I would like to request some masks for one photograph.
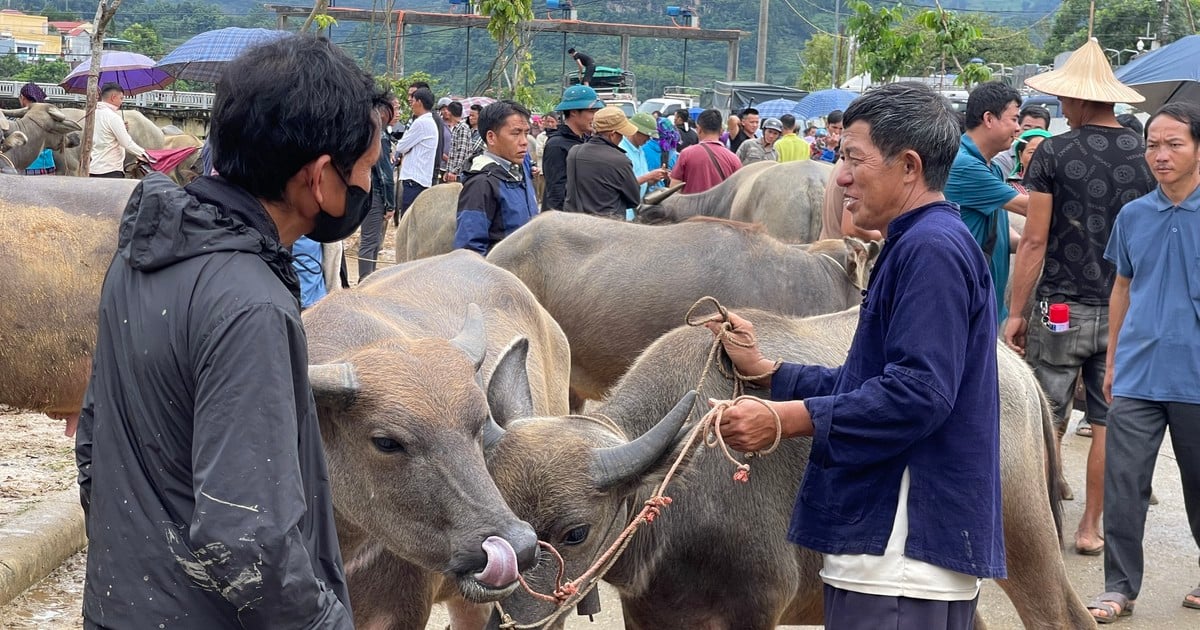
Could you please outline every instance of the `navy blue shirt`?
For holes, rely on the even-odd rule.
[[[986,260],[953,204],[942,201],[907,212],[889,223],[886,243],[875,265],[847,360],[840,368],[784,364],[772,378],[771,395],[774,400],[804,399],[815,427],[811,453],[793,515],[788,538],[794,543],[827,554],[883,554],[894,521],[903,471],[909,468],[911,483],[907,506],[910,528],[904,553],[908,557],[972,576],[995,578],[1006,577],[999,466],[999,400],[995,327],[995,296]]]

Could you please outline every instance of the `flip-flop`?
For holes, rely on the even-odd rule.
[[[1088,611],[1104,611],[1107,615],[1101,616],[1091,613],[1097,624],[1111,624],[1123,617],[1129,616],[1133,613],[1135,602],[1131,602],[1125,595],[1115,592],[1107,592],[1096,596],[1087,606]],[[1119,607],[1120,612],[1116,612]]]
[[[1182,602],[1182,606],[1191,609],[1200,609],[1200,602],[1191,601],[1187,599],[1188,596],[1198,598],[1200,598],[1200,585],[1185,596]]]
[[[1075,550],[1077,554],[1087,556],[1098,556],[1102,554],[1104,550],[1104,545],[1103,543],[1098,546],[1093,548],[1086,548],[1076,545]]]
[[[1079,436],[1089,438],[1093,437],[1093,433],[1092,426],[1087,423],[1080,423],[1075,432],[1076,435]]]

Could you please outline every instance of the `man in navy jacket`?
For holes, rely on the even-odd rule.
[[[999,403],[995,327],[995,298],[986,260],[953,206],[941,194],[958,147],[958,122],[949,102],[924,85],[898,83],[862,96],[845,113],[841,151],[847,164],[837,175],[857,227],[882,231],[888,240],[876,264],[862,305],[859,324],[844,366],[837,368],[778,364],[763,357],[753,343],[753,325],[733,314],[733,339],[724,346],[742,374],[760,375],[758,384],[770,387],[773,408],[781,416],[783,437],[812,436],[812,450],[790,526],[789,540],[824,554],[826,628],[967,628],[972,624],[981,578],[1005,578],[999,463]],[[775,438],[775,419],[762,405],[743,402],[726,410],[721,430],[728,444],[745,453],[767,448]]]
[[[478,120],[478,128],[488,147],[482,155],[475,158],[467,171],[459,197],[454,249],[467,248],[485,256],[495,244],[533,218],[538,212],[528,153],[529,145],[527,138],[530,127],[530,112],[515,101],[502,100],[490,104],[481,111]]]

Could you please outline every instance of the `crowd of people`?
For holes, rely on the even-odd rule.
[[[763,119],[751,108],[728,120],[717,109],[667,120],[605,106],[588,84],[568,87],[553,112],[536,120],[524,105],[507,99],[469,110],[417,83],[406,94],[414,117],[400,135],[399,104],[329,41],[305,36],[277,40],[235,63],[217,88],[211,149],[216,176],[202,177],[182,191],[161,178],[147,178],[125,212],[120,243],[101,292],[99,337],[77,440],[79,477],[90,542],[83,610],[89,628],[130,626],[188,611],[190,628],[249,624],[341,628],[353,626],[314,403],[307,379],[299,258],[319,256],[319,246],[362,230],[360,278],[371,274],[385,223],[398,221],[421,192],[440,182],[460,182],[454,246],[483,254],[541,212],[561,210],[626,219],[650,187],[664,184],[701,194],[749,162],[816,159],[836,162],[826,194],[826,228],[885,240],[861,306],[859,328],[842,367],[793,365],[762,355],[751,322],[731,313],[728,326],[710,325],[738,370],[770,393],[771,402],[722,401],[725,442],[746,454],[768,448],[776,437],[811,437],[811,453],[787,538],[824,555],[826,627],[970,628],[982,579],[1006,577],[1001,505],[997,339],[1025,357],[1050,401],[1060,437],[1069,421],[1076,380],[1083,377],[1092,439],[1087,465],[1086,508],[1073,540],[1078,553],[1104,555],[1105,591],[1088,606],[1099,623],[1132,614],[1144,574],[1143,533],[1157,451],[1169,427],[1192,534],[1200,545],[1200,339],[1200,106],[1172,102],[1150,116],[1144,137],[1116,119],[1113,102],[1140,102],[1143,97],[1118,82],[1093,39],[1059,69],[1028,80],[1029,87],[1059,97],[1072,131],[1050,137],[1044,109],[1021,109],[1021,94],[1003,83],[984,83],[971,92],[964,118],[927,85],[887,84],[826,117],[825,135],[790,116]],[[231,586],[161,590],[198,580],[181,557],[195,558],[208,578]],[[1200,609],[1200,587],[1185,595],[1183,606]],[[1026,217],[1021,234],[1010,229],[1008,212]],[[233,579],[253,566],[255,580]]]

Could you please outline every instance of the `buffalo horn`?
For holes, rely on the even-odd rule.
[[[666,199],[678,192],[684,187],[684,183],[680,183],[657,191],[646,195],[642,205],[657,205]]]
[[[352,403],[359,390],[359,385],[356,373],[352,365],[348,363],[309,365],[308,372],[311,387],[318,406],[327,407],[340,410],[346,409]]]
[[[47,109],[47,112],[52,119],[56,122],[62,122],[66,120],[65,113],[61,109],[52,106]]]
[[[478,371],[482,365],[487,351],[487,340],[482,312],[479,306],[474,303],[469,303],[467,309],[466,317],[462,329],[450,342],[450,343],[464,352]]]
[[[0,110],[0,114],[8,117],[15,118],[20,118],[24,116],[28,111],[28,106],[23,108],[4,110]]]
[[[642,474],[675,444],[681,428],[690,416],[697,395],[694,390],[686,394],[664,418],[648,431],[633,441],[619,446],[592,449],[590,472],[593,484],[601,490],[634,480]]]

